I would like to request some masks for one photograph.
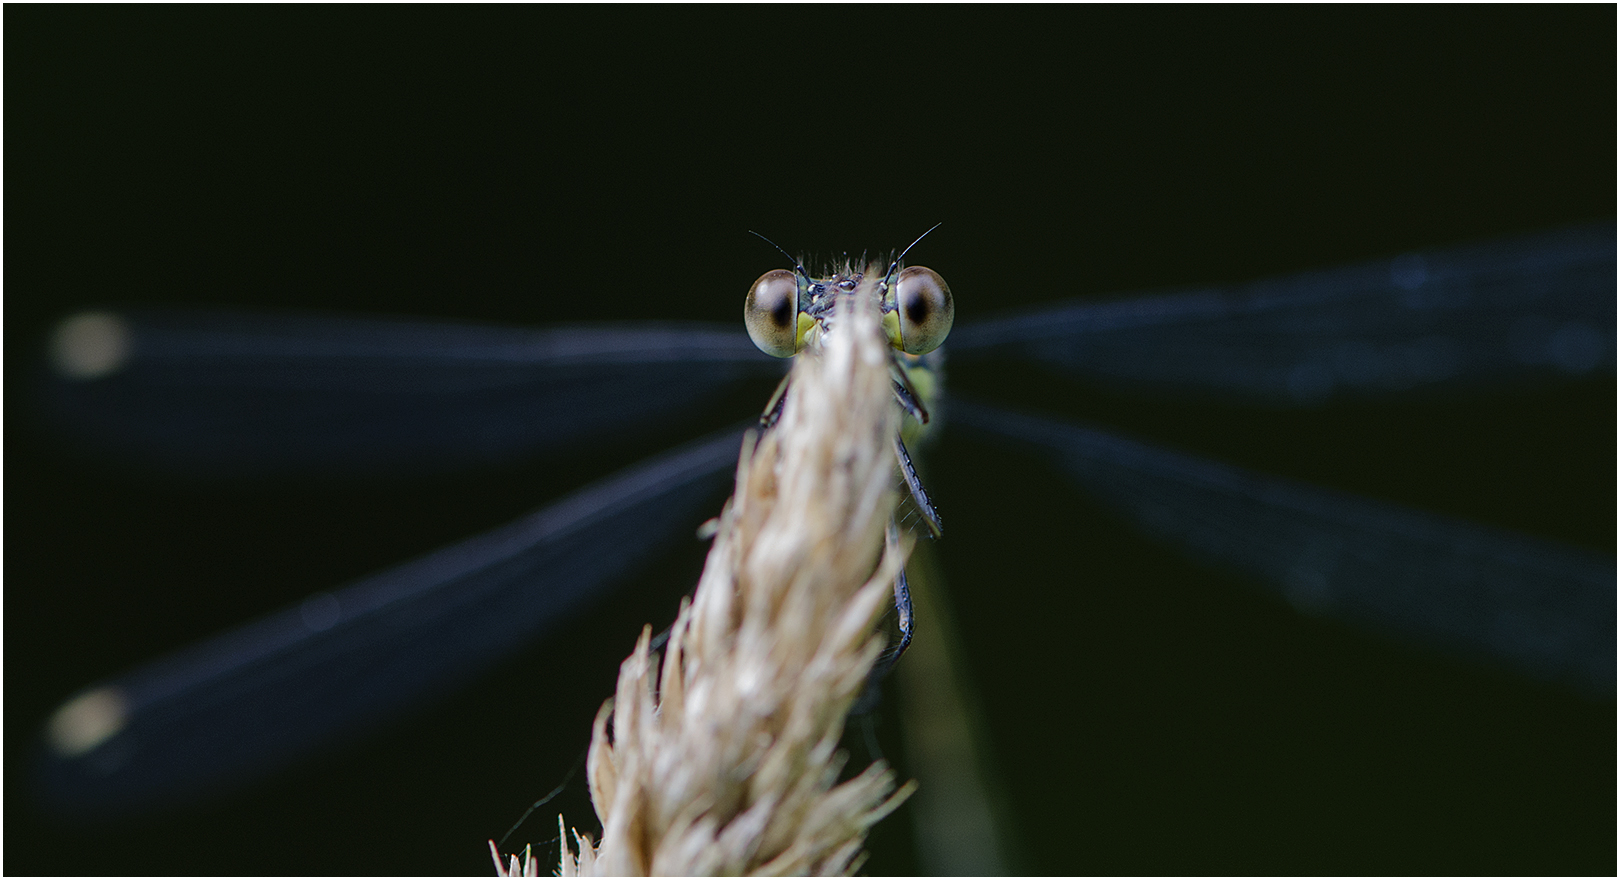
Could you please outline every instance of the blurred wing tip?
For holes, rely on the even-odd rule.
[[[47,723],[45,733],[47,745],[57,757],[65,759],[76,758],[92,751],[116,735],[126,726],[129,719],[128,701],[122,691],[113,687],[99,687],[83,693],[69,700],[56,710]]]
[[[131,329],[127,320],[119,314],[105,311],[87,311],[70,316],[59,323],[53,332],[50,342],[50,362],[60,378],[77,381],[87,381],[106,377],[120,371],[127,363],[131,353]]]

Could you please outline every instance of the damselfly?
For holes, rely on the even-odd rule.
[[[781,370],[736,327],[640,324],[528,329],[286,314],[137,311],[75,315],[56,332],[51,402],[64,422],[85,437],[172,467],[269,474],[313,467],[359,470],[512,458],[591,439],[679,412],[747,377]],[[70,805],[133,807],[289,761],[328,737],[452,685],[588,607],[660,544],[705,519],[735,460],[739,431],[676,447],[511,524],[328,593],[86,690],[52,719],[46,774],[53,798]],[[1184,388],[1217,397],[1305,407],[1343,396],[1380,396],[1588,374],[1614,367],[1615,232],[1612,224],[1419,254],[1232,287],[1056,305],[957,327],[947,344],[954,365],[999,355],[1104,385]],[[949,396],[941,408],[949,428],[1034,448],[1143,528],[1308,610],[1609,697],[1615,690],[1615,574],[1611,558],[1175,453],[1107,431]]]

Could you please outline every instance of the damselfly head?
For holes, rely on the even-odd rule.
[[[857,291],[864,279],[878,271],[881,263],[866,267],[844,266],[823,277],[812,278],[796,259],[794,270],[776,269],[761,275],[750,288],[745,304],[745,326],[755,345],[770,356],[791,358],[805,347],[811,331],[818,326],[825,328],[831,318],[836,294]],[[866,287],[877,295],[885,335],[894,349],[913,355],[924,355],[942,345],[954,321],[954,305],[948,285],[936,271],[919,266],[901,268],[901,259],[924,236],[920,236],[894,259],[877,283]],[[793,260],[790,254],[763,236],[758,236]]]

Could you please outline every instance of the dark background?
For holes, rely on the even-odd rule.
[[[684,547],[575,631],[537,646],[463,692],[282,773],[192,808],[107,822],[44,816],[29,793],[29,755],[48,711],[85,684],[307,595],[492,526],[706,426],[668,425],[527,466],[452,475],[220,485],[152,474],[68,451],[37,417],[29,384],[50,321],[85,305],[188,303],[294,307],[518,322],[677,316],[733,323],[749,282],[781,261],[747,229],[810,255],[895,247],[945,221],[911,257],[951,281],[961,321],[1055,298],[1252,278],[1615,216],[1615,8],[880,8],[8,8],[6,23],[6,873],[475,874],[489,869],[483,845],[565,775],[642,622],[666,623],[701,563],[701,546]],[[951,528],[938,549],[1010,811],[1016,869],[1030,873],[1612,874],[1615,869],[1615,706],[1301,615],[1235,577],[1210,572],[1129,531],[1038,462],[948,436],[933,453],[928,483]],[[961,369],[952,383],[1276,473],[1613,553],[1614,379],[1284,412],[1089,390],[1010,370]],[[904,812],[875,834],[870,873],[915,872]],[[558,809],[583,828],[595,822],[578,782],[518,836],[543,841]],[[731,418],[758,407],[769,387],[739,398]],[[883,740],[904,767],[892,716]]]

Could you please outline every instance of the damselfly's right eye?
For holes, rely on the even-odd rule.
[[[797,352],[799,339],[798,326],[798,282],[794,272],[777,268],[759,277],[750,289],[745,305],[745,326],[753,342],[765,353],[777,357],[791,357]]]
[[[896,302],[904,352],[916,355],[925,354],[939,347],[944,341],[952,326],[954,318],[954,305],[949,288],[939,274],[925,267],[913,266],[901,271],[897,283]]]

